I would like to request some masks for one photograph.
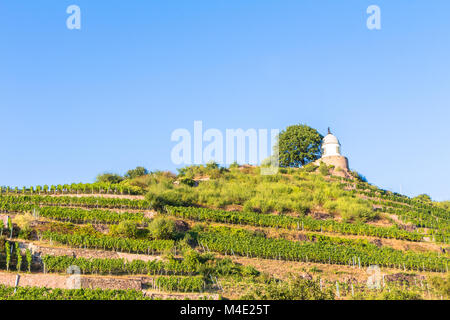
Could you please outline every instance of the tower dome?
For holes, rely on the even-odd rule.
[[[314,162],[315,165],[320,166],[322,162],[329,166],[332,166],[336,168],[342,168],[338,171],[333,171],[333,175],[341,176],[345,178],[350,178],[351,176],[348,170],[349,170],[348,159],[341,155],[341,145],[338,139],[330,132],[330,128],[328,128],[328,134],[323,138],[321,147],[322,153],[322,157]]]
[[[327,134],[323,139],[323,143],[322,143],[323,145],[328,144],[337,144],[341,145],[340,144],[338,140],[335,136],[331,134]]]
[[[337,156],[341,156],[341,151],[340,149],[341,145],[338,139],[332,134],[331,133],[329,128],[328,130],[328,134],[323,138],[322,143],[322,157]]]

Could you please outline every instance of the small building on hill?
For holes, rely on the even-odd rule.
[[[322,157],[314,162],[315,165],[320,165],[321,161],[328,165],[332,165],[336,168],[340,168],[345,171],[349,171],[348,159],[341,155],[341,145],[339,141],[336,136],[331,133],[330,128],[328,128],[328,134],[323,138],[321,147],[322,151]]]

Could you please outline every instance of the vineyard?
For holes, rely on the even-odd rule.
[[[258,168],[225,170],[198,168],[194,166],[175,175],[155,175],[147,188],[130,185],[101,183],[22,187],[2,187],[0,194],[0,299],[85,300],[137,300],[182,297],[201,299],[206,296],[222,296],[226,298],[273,299],[284,297],[297,299],[448,299],[449,266],[450,212],[442,207],[383,190],[361,181],[333,176],[324,177],[305,170],[283,169],[277,176],[265,177],[258,174]],[[368,271],[379,267],[381,287],[375,290],[368,286]],[[65,280],[79,271],[81,289],[68,288]],[[213,177],[199,183],[192,180],[196,173]],[[11,285],[16,275],[20,275],[17,288]],[[90,289],[86,283],[95,283],[96,289]]]

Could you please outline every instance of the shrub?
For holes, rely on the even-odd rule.
[[[230,169],[235,168],[239,168],[239,164],[235,161],[231,164],[230,165],[229,167]]]
[[[315,171],[315,170],[319,167],[311,163],[308,164],[304,166],[303,167],[303,168],[305,171],[310,173]]]
[[[321,162],[319,167],[319,171],[321,174],[325,176],[329,174],[329,170],[327,165],[323,162]]]
[[[111,226],[110,231],[110,235],[119,237],[130,238],[137,238],[138,234],[138,230],[137,225],[135,222],[129,221],[123,221],[116,225]]]
[[[190,178],[184,177],[179,180],[180,182],[181,183],[188,186],[193,187],[197,184],[196,183],[195,180],[194,180]]]
[[[14,223],[21,229],[31,228],[31,223],[35,220],[33,216],[29,213],[26,213],[22,215],[17,215],[14,219]]]
[[[436,291],[440,294],[447,298],[450,297],[450,275],[447,275],[447,278],[433,277],[431,280],[431,284]]]
[[[187,206],[192,205],[192,201],[188,197],[191,196],[182,189],[181,190],[173,189],[167,189],[158,194],[156,194],[151,191],[146,195],[146,200],[149,201],[151,206],[155,209],[159,210],[163,209],[165,205],[176,206]]]
[[[176,229],[175,222],[172,220],[168,218],[164,217],[158,217],[154,219],[153,219],[148,228],[149,228],[150,235],[155,239],[160,240],[165,240],[174,239],[176,236]]]

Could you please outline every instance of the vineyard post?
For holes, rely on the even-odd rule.
[[[16,293],[17,287],[19,283],[20,275],[18,274],[17,273],[15,283],[14,294]]]
[[[337,280],[336,282],[336,294],[339,299],[340,297],[339,284]]]

